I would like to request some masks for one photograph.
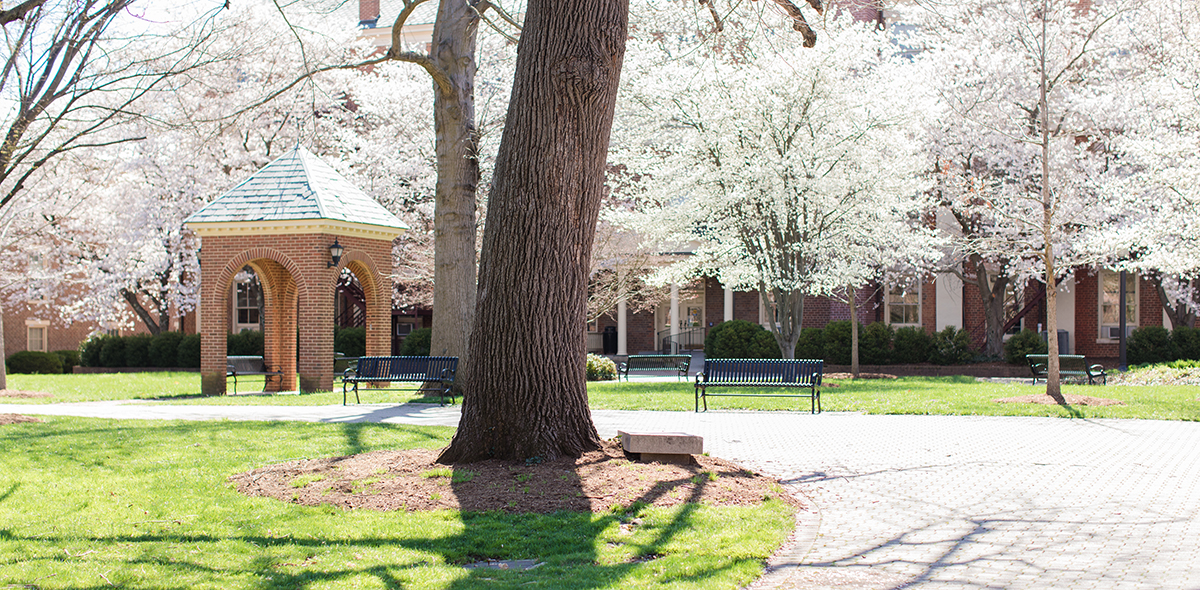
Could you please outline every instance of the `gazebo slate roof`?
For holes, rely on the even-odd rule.
[[[330,166],[304,147],[298,146],[265,166],[241,183],[205,206],[185,220],[185,224],[252,222],[325,219],[349,223],[405,230],[408,226],[368,195],[348,181]]]

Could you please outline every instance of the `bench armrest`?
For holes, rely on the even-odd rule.
[[[343,373],[343,380],[355,378],[357,375],[355,368],[347,368]]]
[[[1103,366],[1099,364],[1094,364],[1088,368],[1088,372],[1094,374],[1098,375],[1102,375],[1107,374]]]

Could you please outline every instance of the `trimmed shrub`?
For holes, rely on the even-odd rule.
[[[118,336],[110,336],[103,339],[99,355],[99,366],[108,367],[124,367],[125,359],[124,349],[125,345],[125,339]]]
[[[52,352],[60,358],[62,365],[62,373],[73,373],[73,368],[80,365],[80,351],[76,350],[60,350]]]
[[[242,330],[240,333],[227,335],[227,354],[233,356],[263,356],[264,352],[264,337],[262,332],[255,330]]]
[[[133,335],[124,337],[125,343],[125,367],[148,367],[152,366],[149,355],[149,349],[153,339],[153,335],[145,334],[143,335]]]
[[[884,322],[873,322],[860,330],[859,339],[859,359],[862,364],[879,365],[892,363],[892,349],[895,332],[891,325]]]
[[[1127,359],[1130,364],[1150,364],[1167,362],[1177,359],[1178,352],[1171,341],[1170,333],[1163,326],[1146,326],[1134,329],[1127,343]]]
[[[201,363],[201,338],[200,334],[190,334],[182,337],[179,342],[175,366],[182,368],[199,368]]]
[[[852,343],[851,324],[849,320],[830,322],[824,329],[824,360],[828,363],[838,365],[849,365],[851,361],[851,353]],[[862,332],[862,327],[860,323],[860,337]]]
[[[91,334],[80,346],[80,361],[83,366],[92,367],[98,367],[103,366],[100,360],[100,354],[104,344],[107,339],[112,337],[101,333]]]
[[[365,327],[360,327],[356,328],[344,328],[335,330],[334,343],[335,352],[341,353],[348,357],[358,357],[365,356],[365,342],[366,332]]]
[[[1178,360],[1200,360],[1200,330],[1185,326],[1179,326],[1174,329],[1171,334],[1171,340],[1176,352]]]
[[[149,360],[151,366],[162,368],[171,368],[177,366],[179,345],[185,334],[179,332],[167,331],[154,336],[151,341],[149,349]]]
[[[824,359],[824,331],[820,328],[803,328],[801,332],[796,347],[795,358],[800,359]]]
[[[964,364],[973,359],[975,355],[968,332],[948,325],[944,330],[934,333],[932,340],[929,361],[939,365],[947,365]]]
[[[606,357],[588,353],[586,363],[586,379],[589,381],[606,381],[616,379],[616,365],[612,360]]]
[[[927,362],[929,358],[929,352],[931,347],[932,339],[923,328],[914,326],[905,326],[896,330],[893,340],[892,359],[893,363],[911,364]]]
[[[430,356],[432,328],[422,328],[411,331],[405,338],[402,344],[399,352],[401,356]]]
[[[743,320],[731,320],[719,324],[710,329],[705,341],[705,358],[781,358],[781,353],[773,335],[759,324]]]
[[[125,337],[124,355],[125,361],[123,366],[128,367],[147,367],[152,366],[149,355],[149,350],[153,336],[148,335],[136,335]]]
[[[62,374],[62,360],[57,354],[37,351],[19,351],[8,357],[5,362],[8,373],[17,374]]]
[[[1048,344],[1037,331],[1029,329],[1024,329],[1010,337],[1004,345],[1004,354],[1006,362],[1010,364],[1027,364],[1026,354],[1048,354]]]

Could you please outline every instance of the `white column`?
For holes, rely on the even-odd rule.
[[[679,295],[679,288],[677,284],[672,284],[670,288],[669,333],[672,337],[679,333],[679,306],[680,302]],[[677,345],[673,339],[670,353],[677,353]]]
[[[726,286],[724,289],[723,318],[724,321],[729,321],[734,319],[734,304],[733,291],[731,287]]]
[[[623,299],[617,303],[617,355],[627,355],[627,302]]]

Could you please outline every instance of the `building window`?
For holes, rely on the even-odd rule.
[[[26,349],[30,351],[48,352],[48,343],[49,321],[33,319],[29,319],[25,321],[27,328],[27,342]]]
[[[42,327],[29,327],[28,331],[27,350],[34,351],[46,352],[46,328]]]
[[[234,322],[232,332],[238,333],[244,330],[252,330],[257,331],[261,329],[262,292],[260,283],[256,276],[250,268],[246,267],[235,277],[233,318]]]
[[[897,286],[889,287],[886,298],[886,315],[889,324],[903,326],[921,326],[921,285],[917,284],[907,289]]]
[[[1099,284],[1099,310],[1100,338],[1105,339],[1117,340],[1120,336],[1119,306],[1120,294],[1120,273],[1101,269]],[[1136,275],[1128,272],[1126,280],[1126,338],[1138,324],[1138,281]]]

